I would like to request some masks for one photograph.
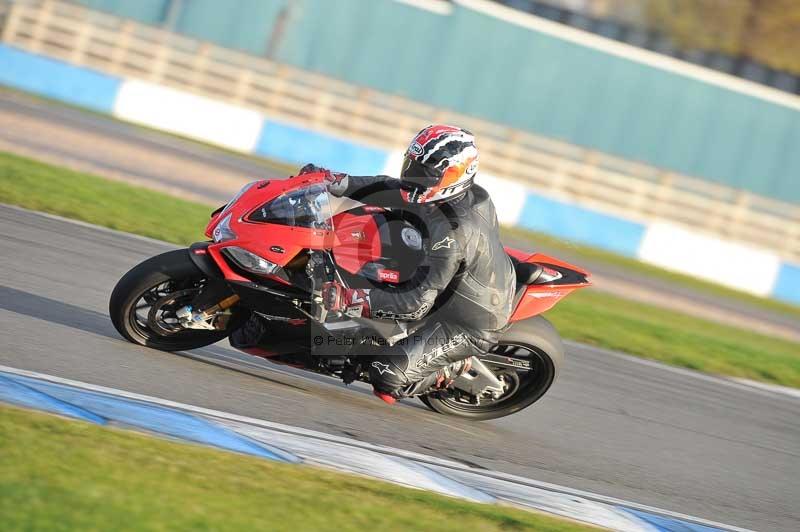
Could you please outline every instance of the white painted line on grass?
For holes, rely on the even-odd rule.
[[[165,246],[174,249],[182,247],[176,244],[132,233],[117,230],[79,220],[69,218],[45,212],[28,209],[15,205],[4,203],[0,203],[0,207],[7,208],[13,210],[38,215],[50,219],[75,225],[82,227],[117,236],[128,238],[156,245]],[[208,208],[213,209],[213,207]]]
[[[697,372],[689,369],[672,366],[656,361],[638,357],[620,352],[569,340],[564,340],[564,344],[569,347],[594,352],[606,356],[610,356],[623,359],[631,363],[642,365],[710,383],[740,390],[771,398],[780,397],[795,399],[800,399],[800,390],[786,387],[769,385],[746,379],[720,377]]]
[[[782,386],[769,384],[742,378],[731,378],[731,380],[747,386],[764,390],[774,394],[778,394],[787,395],[795,398],[800,399],[800,389],[798,389]]]

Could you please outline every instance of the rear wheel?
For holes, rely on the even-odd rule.
[[[144,261],[125,274],[113,289],[109,304],[110,316],[115,327],[122,336],[133,343],[165,351],[176,351],[200,348],[214,343],[228,336],[228,331],[184,329],[179,326],[175,312],[193,300],[206,284],[206,277],[192,262],[185,248],[164,253]]]
[[[547,392],[557,376],[559,369],[564,357],[563,343],[553,326],[544,317],[537,317],[514,323],[488,355],[480,358],[506,386],[506,392],[496,398],[476,398],[455,390],[449,390],[420,397],[422,401],[433,410],[440,413],[477,420],[486,420],[507,416],[529,406],[538,400]]]

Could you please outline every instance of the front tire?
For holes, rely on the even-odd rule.
[[[152,321],[145,318],[142,311],[148,304],[152,305],[160,295],[183,290],[187,297],[191,296],[193,290],[198,291],[205,281],[205,276],[192,262],[187,249],[180,249],[161,254],[144,261],[125,274],[118,282],[111,295],[109,303],[109,313],[116,330],[125,338],[135,344],[166,351],[177,351],[195,349],[212,344],[228,336],[228,330],[218,331],[187,329],[167,335],[152,326]]]
[[[495,349],[499,352],[509,352],[513,349],[515,358],[522,352],[531,363],[531,369],[519,375],[517,389],[507,397],[503,396],[497,400],[475,405],[458,400],[448,395],[434,394],[419,397],[427,406],[438,413],[475,420],[486,420],[504,417],[524,409],[540,399],[550,388],[557,376],[564,359],[565,351],[560,336],[550,322],[541,316],[516,322],[504,333]]]

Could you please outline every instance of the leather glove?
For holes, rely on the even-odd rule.
[[[335,281],[324,283],[322,291],[323,303],[326,309],[332,312],[342,312],[351,317],[370,317],[369,293],[369,289],[350,289]]]
[[[301,168],[298,175],[303,175],[311,173],[331,173],[327,168],[317,166],[312,163],[308,163]]]
[[[341,197],[346,192],[348,185],[348,175],[344,173],[332,172],[328,169],[314,165],[313,163],[309,163],[301,168],[299,175],[303,175],[311,173],[323,173],[325,182],[329,192],[334,196]]]

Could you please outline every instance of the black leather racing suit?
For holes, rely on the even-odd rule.
[[[400,197],[400,180],[385,176],[348,176],[345,190],[336,195],[343,195],[369,205],[402,209],[421,231],[425,255],[422,263],[412,279],[395,287],[375,288],[370,291],[370,306],[372,317],[405,320],[424,320],[424,324],[406,339],[382,350],[370,367],[370,379],[377,390],[400,397],[424,393],[435,383],[438,371],[451,363],[486,351],[497,342],[511,315],[516,283],[513,266],[500,241],[498,221],[493,203],[485,189],[475,185],[459,197],[433,204],[408,204]]]

